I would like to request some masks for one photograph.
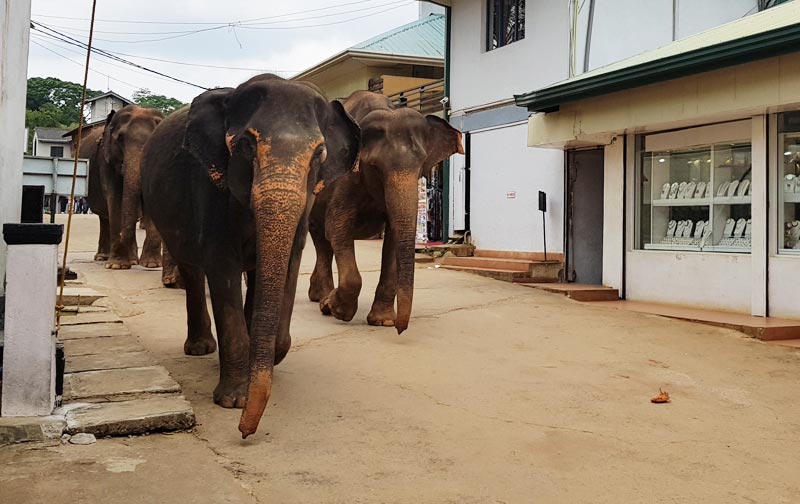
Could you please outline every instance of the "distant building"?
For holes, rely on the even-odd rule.
[[[98,122],[105,121],[106,117],[112,110],[116,111],[124,107],[133,103],[133,102],[112,91],[109,91],[96,97],[86,100],[86,104],[89,109],[89,117],[86,124],[93,124]]]
[[[38,127],[34,129],[34,134],[32,148],[32,156],[47,157],[68,158],[72,157],[72,151],[70,143],[71,139],[69,136],[64,137],[68,130],[57,128],[52,128]]]

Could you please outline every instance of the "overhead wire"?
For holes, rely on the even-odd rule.
[[[64,59],[82,67],[83,64],[44,45],[40,43],[35,40],[31,40],[31,43]],[[92,68],[90,68],[90,72],[91,71],[120,83],[124,84],[136,89],[141,89],[141,87],[119,79],[110,75]]]

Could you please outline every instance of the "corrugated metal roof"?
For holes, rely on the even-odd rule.
[[[439,58],[444,58],[445,46],[445,15],[431,15],[427,17],[399,27],[360,43],[349,49],[384,54],[415,56]]]
[[[68,131],[65,129],[56,128],[40,127],[36,127],[34,131],[36,135],[39,140],[48,141],[55,141],[62,142],[66,141],[62,136]]]

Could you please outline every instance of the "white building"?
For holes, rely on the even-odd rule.
[[[622,297],[632,300],[683,305],[761,316],[800,318],[800,305],[793,294],[800,279],[800,67],[800,2],[788,2],[749,16],[552,85],[536,87],[516,100],[534,114],[528,120],[528,142],[532,149],[555,147],[569,159],[584,151],[597,154],[591,168],[603,173],[604,184],[594,189],[603,215],[600,225],[603,245],[593,251],[593,260],[602,264],[602,283],[619,289]]]
[[[109,91],[86,101],[86,105],[88,109],[88,119],[87,124],[92,124],[104,121],[111,111],[117,111],[124,107],[133,103],[133,102],[112,91]]]
[[[0,81],[0,138],[7,139],[20,138],[24,129],[26,94],[26,82],[31,4],[31,0],[3,0],[3,7],[0,11],[0,58],[3,68],[3,75]],[[21,208],[23,151],[19,142],[12,140],[0,142],[0,220],[0,224],[9,222],[14,223],[19,222]],[[5,243],[0,239],[0,313],[3,305],[6,253]]]
[[[63,136],[67,133],[67,129],[38,127],[34,131],[32,147],[32,155],[40,157],[67,158],[72,157],[71,140],[70,136]]]
[[[526,147],[528,111],[514,103],[514,95],[545,87],[584,72],[672,42],[703,30],[759,11],[760,0],[647,0],[435,0],[447,10],[449,43],[446,73],[451,123],[465,133],[467,155],[451,158],[448,192],[449,232],[469,230],[478,249],[540,253],[544,250],[542,218],[538,210],[538,191],[547,193],[547,251],[567,261],[567,279],[600,284],[602,264],[590,251],[602,247],[602,199],[591,197],[603,188],[604,181],[596,153],[572,153],[569,160],[561,150]],[[573,216],[586,214],[592,218],[579,221],[582,227],[573,228]],[[575,165],[593,165],[597,168],[581,170],[582,178],[576,179]],[[576,233],[584,238],[579,242],[567,240]],[[573,12],[582,5],[576,17]]]

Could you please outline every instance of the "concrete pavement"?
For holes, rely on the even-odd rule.
[[[109,271],[92,262],[97,226],[92,216],[77,216],[72,267],[83,274],[86,285],[108,294],[117,312],[146,349],[172,374],[193,406],[199,424],[192,433],[103,440],[89,447],[28,445],[0,449],[0,494],[24,502],[93,502],[117,502],[444,503],[702,502],[707,503],[800,502],[800,403],[796,399],[800,376],[800,351],[766,345],[734,331],[579,303],[559,296],[475,276],[422,266],[418,268],[411,328],[400,337],[393,329],[368,327],[365,320],[378,277],[380,242],[359,242],[357,253],[365,283],[357,316],[348,324],[323,316],[305,296],[314,255],[310,242],[305,254],[292,325],[293,349],[277,370],[271,401],[257,434],[242,442],[237,429],[239,411],[218,408],[210,398],[218,373],[217,356],[184,357],[185,320],[183,292],[161,288],[158,270]],[[659,405],[649,403],[660,387],[671,393],[672,403]],[[123,459],[121,473],[109,468],[109,459]],[[52,488],[33,476],[52,478]]]

